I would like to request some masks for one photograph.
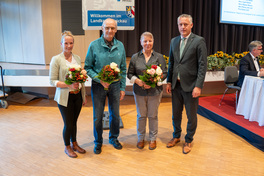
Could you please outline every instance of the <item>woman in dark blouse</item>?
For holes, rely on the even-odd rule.
[[[150,142],[149,145],[149,149],[152,150],[156,148],[156,139],[158,132],[158,108],[161,100],[163,89],[162,85],[158,86],[158,85],[154,88],[146,84],[146,83],[139,79],[139,75],[143,75],[143,72],[146,70],[147,66],[155,65],[160,66],[163,73],[162,82],[167,76],[167,72],[166,63],[164,58],[162,54],[158,53],[153,50],[154,39],[153,35],[149,32],[144,32],[140,38],[140,42],[143,49],[139,52],[133,55],[130,62],[128,70],[127,76],[131,83],[133,83],[133,92],[136,105],[137,109],[137,134],[138,138],[137,147],[142,150],[144,147],[146,128],[146,123],[147,117],[149,124],[149,138]]]

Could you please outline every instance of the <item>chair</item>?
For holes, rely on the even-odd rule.
[[[236,86],[236,84],[238,80],[238,71],[236,66],[227,66],[226,68],[225,66],[224,77],[224,81],[227,87],[219,104],[220,107],[221,105],[221,104],[226,93],[229,89],[235,89],[236,91],[236,105],[235,109],[237,106],[239,95],[241,88],[242,87]]]

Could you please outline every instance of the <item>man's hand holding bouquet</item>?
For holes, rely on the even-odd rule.
[[[162,84],[163,73],[161,68],[159,67],[161,66],[153,65],[149,65],[151,66],[147,66],[147,68],[143,73],[143,75],[139,75],[140,80],[141,80],[147,85],[153,88],[155,88],[157,86],[161,86]]]
[[[121,79],[120,70],[118,67],[119,66],[115,63],[113,62],[109,65],[105,65],[102,69],[98,74],[98,79],[100,79],[101,83],[104,87],[104,90],[108,90],[109,85],[114,82],[119,81]]]
[[[65,78],[65,82],[67,85],[71,85],[71,87],[75,90],[73,91],[79,92],[80,88],[79,90],[79,83],[85,83],[86,79],[87,81],[88,75],[87,77],[87,72],[78,65],[71,65],[68,69],[68,73],[67,73]]]

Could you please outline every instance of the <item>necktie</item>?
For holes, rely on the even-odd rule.
[[[259,72],[259,67],[258,63],[257,58],[252,59],[254,60],[254,64],[257,72],[258,70]]]
[[[181,58],[183,50],[184,50],[185,46],[185,39],[187,38],[182,38],[181,41],[182,39],[180,47],[180,58]]]
[[[187,38],[182,38],[181,41],[182,39],[180,46],[180,58],[181,58],[183,50],[184,50],[185,44],[185,39]],[[178,72],[178,78],[176,79],[180,80],[180,72]]]

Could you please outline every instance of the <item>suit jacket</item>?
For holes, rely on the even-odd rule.
[[[244,80],[245,75],[256,76],[257,76],[258,72],[255,67],[254,63],[252,59],[252,57],[249,52],[247,55],[243,57],[240,61],[239,70],[239,76],[237,85],[241,87]],[[257,60],[259,67],[260,69],[259,59]]]
[[[54,100],[59,104],[63,106],[67,107],[68,100],[69,94],[69,88],[61,88],[57,87],[56,86],[58,81],[62,81],[63,82],[65,81],[65,77],[68,72],[68,68],[66,65],[66,61],[65,57],[63,53],[60,54],[53,57],[50,63],[50,71],[49,69],[50,83],[51,85],[56,87],[56,88],[56,90]],[[82,86],[81,90],[83,101],[85,101],[85,87],[83,83]],[[81,60],[79,56],[74,54],[72,54],[75,59],[80,66],[81,64]]]
[[[203,88],[204,81],[207,68],[207,50],[204,38],[192,33],[191,34],[188,39],[181,57],[180,59],[180,44],[181,38],[179,35],[171,40],[170,49],[169,62],[168,71],[167,82],[171,83],[172,89],[174,89],[177,83],[178,72],[180,75],[180,81],[182,89],[186,92],[190,92],[196,87]]]

